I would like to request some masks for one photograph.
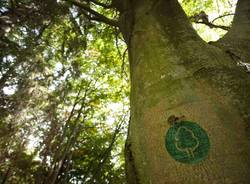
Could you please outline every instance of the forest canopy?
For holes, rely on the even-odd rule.
[[[48,183],[48,180],[52,183],[126,183],[124,163],[124,147],[129,119],[129,98],[130,88],[129,65],[127,53],[127,46],[118,28],[119,13],[110,0],[1,0],[0,8],[0,116],[0,183]],[[235,12],[236,0],[179,0],[188,17],[196,30],[205,41],[215,41],[224,35],[230,27]]]

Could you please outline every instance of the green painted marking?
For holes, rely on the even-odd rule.
[[[194,164],[199,162],[203,160],[207,157],[210,147],[209,139],[204,129],[201,128],[197,123],[186,121],[180,121],[182,122],[175,123],[168,131],[166,135],[165,144],[166,148],[168,152],[175,160],[183,163]]]

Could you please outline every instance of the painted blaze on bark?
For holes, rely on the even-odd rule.
[[[197,124],[193,122],[186,121],[182,121],[175,124],[168,131],[166,135],[166,140],[165,144],[167,150],[172,157],[177,161],[190,164],[194,164],[198,163],[203,160],[207,157],[210,146],[209,140],[207,135],[205,131]]]
[[[236,14],[231,29],[224,37],[212,45],[203,42],[193,29],[177,0],[116,0],[114,4],[119,4],[118,8],[121,12],[120,23],[120,28],[129,47],[129,53],[131,80],[131,118],[126,146],[126,162],[127,174],[129,183],[156,184],[176,183],[180,184],[213,183],[237,183],[248,184],[250,180],[250,147],[249,143],[250,137],[250,75],[243,69],[236,65],[237,59],[249,63],[250,43],[250,0],[239,0],[237,5]],[[211,145],[207,159],[197,164],[184,164],[173,159],[167,152],[165,148],[165,141],[166,129],[170,128],[165,119],[173,114],[182,114],[196,122],[206,130]],[[191,132],[184,128],[178,133],[189,132],[193,140],[189,146],[195,148],[188,148],[178,144],[178,139],[173,136],[179,150],[185,149],[187,158],[196,157],[196,137]],[[207,150],[207,147],[200,150]]]

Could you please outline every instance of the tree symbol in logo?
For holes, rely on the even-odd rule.
[[[183,126],[182,126],[178,128],[176,133],[175,136],[175,143],[176,149],[187,154],[189,158],[194,158],[194,151],[198,148],[199,144],[198,138],[194,135],[193,131]]]

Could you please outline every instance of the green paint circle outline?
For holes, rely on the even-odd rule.
[[[209,150],[210,150],[210,144],[208,136],[205,130],[202,128],[196,123],[188,121],[180,121],[182,122],[178,122],[167,131],[165,139],[165,146],[168,152],[174,160],[175,160],[182,163],[191,164],[195,164],[200,162],[207,158]],[[177,137],[181,135],[183,136],[179,138]],[[180,142],[180,138],[183,140],[185,141],[181,141]],[[185,147],[185,144],[189,146]],[[188,141],[188,140],[192,140],[193,141]]]

